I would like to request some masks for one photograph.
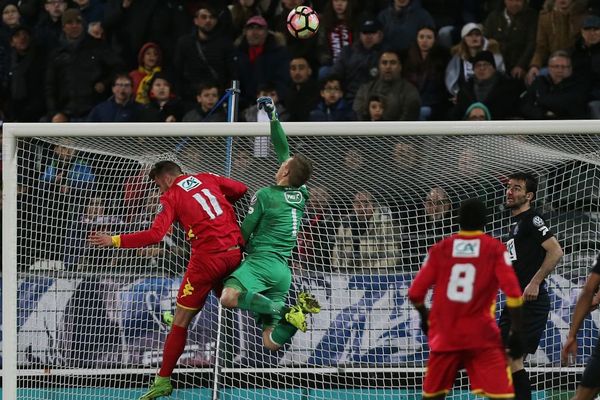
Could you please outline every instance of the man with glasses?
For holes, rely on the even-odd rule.
[[[517,112],[517,106],[520,93],[520,88],[515,80],[510,79],[496,69],[496,64],[493,52],[482,50],[477,53],[471,60],[473,67],[474,75],[465,83],[461,85],[457,97],[457,102],[452,114],[452,119],[459,120],[463,118],[470,105],[476,102],[480,102],[486,105],[495,119],[505,119],[515,117]]]
[[[586,104],[587,100],[585,95],[587,83],[580,77],[573,75],[572,70],[571,57],[566,51],[558,50],[549,57],[548,64],[548,75],[538,75],[527,91],[521,102],[521,112],[526,119],[578,119],[587,117]]]
[[[132,80],[130,76],[124,73],[116,75],[112,85],[112,90],[113,96],[95,106],[90,113],[88,117],[88,122],[134,122],[138,121],[138,116],[141,109],[141,105],[132,100]]]

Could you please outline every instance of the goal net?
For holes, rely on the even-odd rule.
[[[314,160],[314,174],[309,186],[311,194],[290,266],[294,275],[290,303],[299,291],[311,291],[322,304],[322,313],[310,317],[308,333],[299,332],[283,350],[272,354],[262,348],[260,328],[247,312],[221,310],[213,295],[190,326],[186,347],[173,376],[173,399],[336,399],[359,400],[419,398],[428,346],[406,292],[430,245],[455,230],[455,208],[464,198],[482,197],[491,211],[487,232],[503,239],[511,220],[504,204],[506,177],[516,171],[534,172],[541,180],[535,203],[565,251],[565,257],[547,281],[553,307],[538,351],[527,360],[536,398],[559,399],[573,391],[600,332],[600,311],[595,311],[584,321],[576,364],[566,367],[560,365],[560,347],[566,336],[577,295],[600,246],[600,128],[587,122],[516,123],[419,123],[285,124],[292,152],[301,152]],[[93,232],[124,233],[148,228],[158,210],[158,192],[146,175],[156,160],[175,160],[188,172],[206,171],[229,176],[248,184],[250,192],[272,183],[278,166],[268,138],[268,123],[224,124],[209,124],[5,125],[3,158],[4,174],[3,258],[3,391],[6,398],[80,400],[136,399],[144,393],[160,364],[167,327],[161,323],[161,312],[174,309],[175,297],[190,253],[181,227],[175,225],[158,245],[141,249],[99,249],[90,247],[86,238]],[[471,399],[466,374],[460,373],[449,399]],[[235,205],[240,219],[244,218],[251,195]]]

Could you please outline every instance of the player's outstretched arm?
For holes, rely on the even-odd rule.
[[[587,279],[583,289],[578,298],[573,314],[571,324],[568,335],[561,352],[561,357],[563,362],[568,363],[570,355],[575,357],[577,353],[577,334],[585,318],[594,306],[595,294],[596,291],[600,285],[600,274],[591,272]]]
[[[278,119],[278,117],[273,100],[269,97],[261,97],[257,99],[257,107],[264,110],[269,116],[271,120],[270,127],[270,134],[273,145],[278,158],[279,163],[282,163],[290,158],[288,142],[284,131]]]

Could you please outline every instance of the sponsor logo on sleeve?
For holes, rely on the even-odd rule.
[[[543,219],[539,216],[535,216],[532,221],[534,226],[538,228],[538,231],[540,231],[543,237],[544,236],[549,232],[549,230],[545,225],[545,223]]]
[[[202,182],[193,176],[191,176],[177,183],[177,185],[181,187],[184,190],[188,192],[196,188],[202,184]]]
[[[157,209],[156,214],[160,214],[163,210],[164,208],[162,203],[159,203],[157,207]]]
[[[509,255],[509,259],[512,261],[516,261],[517,259],[517,257],[515,243],[514,239],[511,239],[507,241],[506,245],[507,251]]]
[[[288,191],[284,193],[284,194],[286,201],[291,204],[298,204],[302,202],[303,197],[300,191]]]
[[[453,247],[452,256],[456,258],[475,258],[479,257],[480,253],[480,239],[473,239],[469,240],[459,239],[455,239],[453,243]]]

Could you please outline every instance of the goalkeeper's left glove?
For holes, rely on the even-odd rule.
[[[257,106],[259,110],[263,109],[267,114],[271,120],[277,120],[278,118],[277,111],[276,113],[276,108],[272,99],[272,98],[265,96],[257,98]]]

